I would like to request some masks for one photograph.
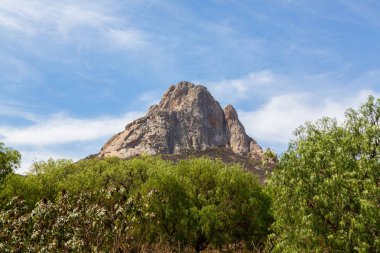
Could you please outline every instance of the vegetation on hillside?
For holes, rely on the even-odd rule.
[[[0,246],[2,252],[11,252],[16,249],[20,252],[119,252],[140,251],[151,245],[160,244],[169,245],[172,249],[190,248],[198,252],[208,247],[222,249],[226,249],[234,245],[239,248],[263,248],[269,225],[272,221],[268,211],[270,202],[255,176],[236,165],[226,165],[219,161],[203,158],[184,160],[175,164],[153,157],[145,157],[128,160],[113,158],[101,160],[85,160],[75,163],[64,160],[42,162],[36,163],[27,176],[9,175],[4,183],[0,192],[0,197],[4,207],[0,215]]]
[[[0,152],[2,159],[0,191],[0,252],[127,252],[192,251],[198,252],[205,249],[228,251],[244,250],[256,252],[380,252],[380,99],[369,98],[358,110],[349,109],[346,113],[346,121],[340,125],[334,119],[324,118],[316,122],[309,122],[297,129],[287,151],[279,158],[278,163],[265,185],[260,184],[257,178],[237,165],[226,164],[219,160],[204,158],[181,159],[175,162],[162,160],[158,157],[144,157],[127,160],[114,158],[82,160],[76,163],[66,160],[51,160],[35,163],[27,175],[21,176],[12,172],[19,163],[19,153],[1,145]],[[262,162],[278,160],[273,152],[268,151]]]

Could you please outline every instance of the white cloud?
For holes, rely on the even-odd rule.
[[[241,78],[237,79],[228,80],[224,80],[217,82],[211,82],[209,86],[212,93],[217,97],[232,102],[241,99],[245,99],[249,96],[256,91],[263,89],[269,90],[271,85],[273,85],[279,81],[279,77],[274,75],[272,71],[268,70],[262,70],[264,71],[253,72]]]
[[[86,4],[82,1],[62,2],[24,0],[4,0],[0,2],[0,15],[1,13],[0,25],[10,29],[29,34],[46,33],[66,33],[73,29],[83,26],[86,27],[97,27],[102,28],[115,22],[115,18],[105,13],[101,6]]]
[[[376,94],[369,90],[362,90],[351,96],[334,100],[330,98],[326,98],[322,99],[318,96],[310,93],[291,93],[274,96],[269,99],[262,107],[255,111],[240,111],[239,114],[241,120],[245,127],[248,134],[262,142],[275,144],[287,144],[292,137],[295,129],[307,121],[313,121],[321,118],[325,116],[336,118],[342,123],[344,119],[344,113],[349,107],[356,108],[362,103],[366,101],[367,97],[371,94],[380,98],[380,94]]]
[[[26,127],[20,127],[0,126],[0,132],[2,136],[1,140],[9,145],[26,146],[43,146],[63,144],[73,142],[82,142],[94,140],[106,136],[110,136],[122,130],[124,125],[142,115],[141,113],[135,112],[131,112],[119,117],[103,117],[91,119],[80,119],[71,117],[64,114],[56,114],[47,119]]]
[[[32,114],[31,109],[36,109],[32,107],[34,106],[27,105],[20,103],[14,102],[0,101],[0,116],[4,116],[16,118],[15,117],[21,118],[28,121],[32,121],[33,122],[37,120],[37,116],[33,113]],[[1,132],[0,135],[1,137]]]
[[[16,58],[12,57],[3,56],[0,60],[0,72],[3,79],[10,81],[13,85],[18,84],[25,83],[25,81],[38,80],[40,79],[39,75],[35,69],[31,65],[24,61]],[[0,84],[0,88],[8,90],[14,90],[18,87],[12,87],[11,85],[2,83],[4,84]]]
[[[30,33],[30,31],[24,27],[15,19],[11,17],[7,16],[0,16],[0,26],[4,27],[10,30],[27,33]]]
[[[135,29],[123,30],[114,29],[110,29],[107,33],[106,37],[107,36],[111,42],[112,40],[116,48],[133,49],[135,49],[143,47],[147,44],[147,41],[144,34],[140,31]]]
[[[25,173],[34,161],[45,160],[49,158],[57,159],[62,158],[77,160],[83,158],[92,153],[98,152],[105,141],[113,135],[123,130],[126,124],[142,116],[144,113],[136,112],[130,112],[120,116],[109,116],[93,118],[74,118],[62,113],[56,114],[44,119],[22,109],[11,105],[6,105],[9,111],[6,112],[0,109],[0,115],[18,116],[27,119],[33,119],[33,124],[26,126],[14,126],[0,125],[0,141],[13,148],[20,151],[22,155],[22,163],[21,168],[16,172],[21,173]]]
[[[145,41],[146,37],[143,32],[132,27],[126,23],[124,17],[117,16],[109,3],[103,2],[79,1],[64,1],[32,0],[2,0],[0,3],[0,28],[3,27],[11,32],[31,36],[43,35],[64,41],[72,42],[88,38],[90,36],[94,37],[91,43],[102,42],[108,43],[112,46],[122,46],[123,49],[133,49],[145,45]]]
[[[96,7],[92,9],[88,9],[89,6],[83,6],[71,4],[72,5],[61,6],[61,11],[57,13],[59,17],[57,21],[57,25],[58,31],[65,33],[73,29],[81,27],[103,28],[116,23],[117,19],[105,13],[101,10]]]

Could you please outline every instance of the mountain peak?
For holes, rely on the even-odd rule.
[[[207,88],[201,85],[196,85],[190,82],[185,81],[181,81],[176,85],[171,85],[167,91],[164,94],[158,106],[159,108],[168,110],[176,110],[184,106],[195,106],[198,104],[204,104],[215,103],[214,99],[207,89]]]
[[[138,119],[127,125],[125,130],[112,137],[102,148],[99,157],[116,156],[123,158],[144,154],[179,154],[185,151],[200,151],[212,148],[227,148],[240,155],[257,159],[261,159],[262,154],[262,150],[253,139],[246,134],[243,126],[239,120],[237,112],[232,105],[229,105],[223,110],[220,105],[213,97],[206,87],[200,85],[196,85],[190,82],[183,81],[175,85],[170,86],[163,96],[158,105],[152,106],[144,117]]]
[[[225,107],[224,111],[227,121],[233,121],[238,120],[238,115],[235,108],[230,104],[229,104]]]

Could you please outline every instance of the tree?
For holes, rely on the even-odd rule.
[[[21,156],[19,152],[8,147],[5,147],[3,143],[1,141],[0,143],[0,182],[2,182],[5,177],[9,174],[13,172],[14,172],[14,170],[20,166],[20,164]]]
[[[380,99],[375,100],[372,96],[357,110],[349,109],[346,113],[346,121],[340,126],[336,120],[325,118],[313,123],[307,123],[295,131],[295,141],[290,142],[288,150],[282,155],[278,166],[269,180],[269,191],[273,199],[273,213],[275,220],[273,225],[272,244],[275,252],[380,252],[380,246]]]

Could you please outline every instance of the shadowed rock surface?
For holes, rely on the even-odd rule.
[[[100,158],[112,156],[116,156],[122,158],[128,158],[144,154],[154,155],[159,154],[180,154],[191,151],[205,151],[209,149],[221,148],[227,150],[231,150],[234,154],[257,161],[262,159],[263,151],[256,141],[247,135],[243,126],[239,120],[237,113],[233,106],[229,105],[223,110],[218,102],[215,100],[206,87],[199,85],[195,85],[189,82],[181,82],[176,85],[173,85],[166,91],[158,105],[151,106],[149,110],[145,116],[132,122],[126,126],[125,130],[112,137],[102,148],[98,156]]]

